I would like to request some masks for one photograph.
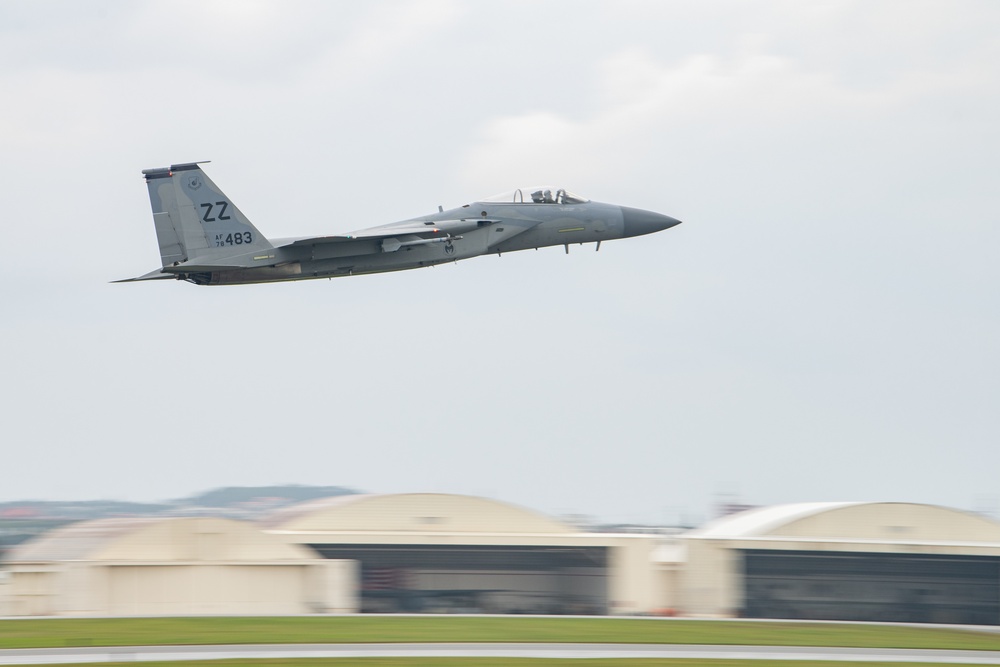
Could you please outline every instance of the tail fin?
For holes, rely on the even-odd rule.
[[[198,163],[185,163],[168,167],[143,170],[148,189],[163,268],[193,260],[213,259],[273,248],[272,244],[261,234],[200,168]]]

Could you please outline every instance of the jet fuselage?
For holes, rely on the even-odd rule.
[[[267,240],[195,163],[145,171],[163,265],[161,269],[131,280],[180,279],[203,285],[241,284],[321,278],[401,270],[425,267],[485,255],[552,246],[593,243],[648,234],[675,226],[681,221],[659,213],[587,200],[562,190],[552,188],[526,189],[404,221],[333,236]]]

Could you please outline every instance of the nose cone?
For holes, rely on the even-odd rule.
[[[681,221],[668,216],[644,210],[621,206],[621,210],[623,218],[623,237],[629,237],[643,235],[664,230],[681,223]]]

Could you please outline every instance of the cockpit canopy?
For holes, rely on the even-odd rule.
[[[521,188],[485,198],[479,201],[493,203],[513,203],[558,204],[583,204],[590,200],[563,189],[551,186],[534,186],[532,187]]]

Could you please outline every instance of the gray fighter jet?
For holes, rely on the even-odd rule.
[[[561,245],[596,243],[598,250],[602,241],[647,234],[679,225],[679,220],[649,211],[591,201],[562,189],[550,187],[522,188],[446,211],[439,207],[438,213],[339,235],[273,240],[264,237],[195,162],[144,170],[163,267],[142,276],[116,282],[173,279],[184,280],[200,285],[228,285],[322,278],[420,268],[490,254]]]

